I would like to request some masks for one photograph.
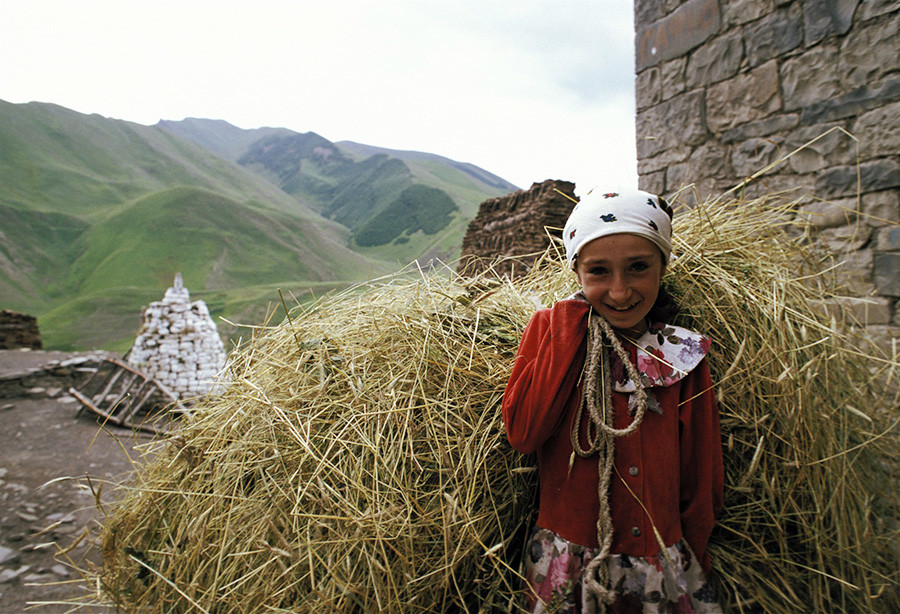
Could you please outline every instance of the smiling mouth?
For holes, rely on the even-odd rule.
[[[622,308],[618,308],[608,305],[606,306],[611,310],[617,312],[625,312],[629,311],[638,305],[638,303],[634,303],[634,304],[627,306],[629,307]]]

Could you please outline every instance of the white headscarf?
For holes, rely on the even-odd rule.
[[[664,199],[646,192],[634,189],[630,190],[607,191],[595,190],[584,196],[574,208],[565,225],[563,239],[569,265],[574,269],[576,256],[582,247],[594,239],[613,234],[634,234],[645,238],[657,245],[662,252],[664,264],[668,263],[671,253],[671,227],[672,209]]]

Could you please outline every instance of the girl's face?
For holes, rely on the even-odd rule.
[[[656,301],[662,276],[665,270],[662,260],[662,254],[656,245],[646,238],[630,234],[615,234],[594,239],[582,247],[577,256],[575,271],[585,296],[596,311],[607,319],[614,328],[643,332],[647,326],[645,318]]]

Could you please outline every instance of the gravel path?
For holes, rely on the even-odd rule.
[[[74,417],[80,405],[70,397],[64,395],[57,398],[0,398],[0,574],[0,613],[11,614],[28,611],[49,613],[113,611],[102,607],[77,607],[87,601],[78,570],[100,562],[94,541],[102,515],[96,501],[107,502],[114,496],[115,485],[129,476],[132,469],[131,457],[138,459],[141,453],[135,447],[152,441],[147,434],[116,428],[104,428],[87,413]],[[62,352],[1,350],[0,355],[0,377],[78,355]],[[66,555],[60,555],[60,550],[70,549]]]

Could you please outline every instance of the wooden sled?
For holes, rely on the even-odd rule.
[[[110,422],[116,425],[158,434],[166,432],[175,416],[186,411],[186,407],[179,401],[178,396],[164,385],[127,363],[114,357],[108,357],[103,359],[95,372],[77,388],[69,387],[69,393],[80,401],[82,406],[76,414],[76,418],[86,408]]]

